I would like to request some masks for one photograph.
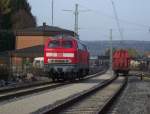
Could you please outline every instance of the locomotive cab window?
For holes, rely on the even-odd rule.
[[[83,46],[83,50],[86,51],[87,51],[87,48],[84,44]]]
[[[87,51],[87,47],[83,44],[79,42],[78,43],[78,49],[83,51]]]
[[[72,48],[73,46],[72,41],[63,41],[62,43],[62,47],[65,48]]]
[[[78,48],[79,50],[83,50],[83,46],[79,41],[78,43]]]
[[[60,47],[60,42],[57,40],[52,40],[54,41],[50,41],[48,45],[49,48],[56,48]]]

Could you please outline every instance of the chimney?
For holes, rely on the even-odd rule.
[[[46,22],[43,22],[43,27],[46,27]]]
[[[43,32],[45,32],[46,28],[46,22],[43,22]]]

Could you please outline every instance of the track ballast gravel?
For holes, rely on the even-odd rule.
[[[110,112],[109,110],[109,114],[150,114],[150,79],[149,81],[143,80],[143,81],[139,79],[140,78],[134,76],[130,76],[129,79],[127,88],[125,90],[122,95],[118,100],[119,101],[115,103],[111,110]]]

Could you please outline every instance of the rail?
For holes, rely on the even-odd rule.
[[[89,103],[85,103],[87,102],[83,100],[86,99],[88,100],[88,97],[92,96],[96,93],[98,92],[96,91],[100,91],[104,89],[108,86],[112,84],[114,81],[118,79],[118,78],[116,75],[115,77],[111,79],[104,82],[105,83],[100,83],[100,84],[88,90],[83,92],[76,96],[74,96],[70,98],[69,98],[65,101],[61,102],[50,108],[45,108],[47,109],[38,111],[39,114],[40,111],[40,114],[57,114],[64,112],[62,113],[68,112],[72,113],[71,111],[72,111],[75,110],[74,105],[75,104],[79,104],[75,106],[79,106],[83,101],[84,104],[88,104]],[[121,86],[117,90],[114,95],[113,95],[106,100],[100,108],[99,106],[99,109],[95,114],[101,113],[99,114],[104,114],[113,102],[121,92],[124,88],[127,83],[127,78],[125,78],[121,84]],[[87,113],[86,112],[86,111],[84,112],[83,112],[82,108],[81,110],[81,114],[82,113]],[[84,109],[88,109],[90,107],[86,108],[83,105]],[[68,109],[71,108],[71,110],[67,111],[66,110]],[[92,105],[90,109],[92,109],[93,106]],[[81,109],[78,109],[76,110],[78,111]],[[75,112],[79,114],[80,112]],[[89,111],[92,112],[92,110]],[[37,112],[34,113],[35,114],[37,113]],[[97,103],[93,103],[96,104],[97,104]],[[95,102],[95,100],[93,101]],[[91,104],[93,104],[92,102]]]
[[[12,89],[10,88],[5,90],[1,90],[0,93],[0,101],[3,101],[15,98],[18,98],[22,96],[28,95],[39,92],[55,88],[62,86],[64,86],[68,84],[77,83],[81,82],[82,81],[86,80],[90,78],[92,78],[105,73],[107,71],[102,71],[95,74],[91,75],[90,75],[81,80],[77,80],[70,82],[57,83],[47,82],[38,84],[25,86],[21,87],[13,88]]]

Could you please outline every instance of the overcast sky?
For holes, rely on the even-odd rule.
[[[54,0],[54,25],[57,26],[64,28],[73,30],[74,28],[74,16],[73,12],[64,12],[63,9],[72,10],[76,9],[75,8],[75,4],[78,3],[79,5],[79,10],[81,11],[79,14],[79,31],[80,39],[85,40],[109,40],[109,29],[112,28],[113,30],[113,39],[116,40],[121,40],[120,34],[119,34],[114,14],[113,9],[111,2],[111,0]],[[120,25],[122,29],[124,35],[124,40],[143,40],[150,41],[150,10],[150,0],[112,0],[114,1],[117,12],[119,19]],[[37,20],[38,25],[42,25],[43,22],[45,22],[49,25],[51,25],[51,0],[28,0],[32,8],[32,11]],[[82,10],[90,10],[87,12],[82,12]]]

